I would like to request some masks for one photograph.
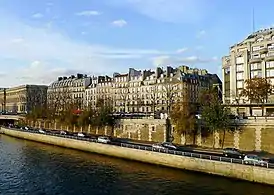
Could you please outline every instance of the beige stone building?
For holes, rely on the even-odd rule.
[[[76,75],[72,75],[69,77],[58,77],[58,80],[49,85],[47,93],[48,99],[48,106],[50,106],[54,104],[54,106],[58,106],[58,109],[62,109],[63,106],[66,106],[66,104],[70,104],[74,103],[79,109],[82,109],[85,105],[84,106],[85,92],[86,88],[91,84],[91,77],[82,74],[78,74],[75,76]]]
[[[251,115],[255,115],[260,116],[262,113],[261,108],[258,108],[251,104],[251,103],[248,99],[240,97],[240,93],[245,86],[244,81],[251,78],[258,77],[268,78],[274,85],[274,29],[272,28],[258,31],[250,35],[242,41],[230,47],[230,51],[228,56],[224,56],[222,60],[223,92],[223,101],[225,104],[236,105],[238,106],[233,109],[236,112],[244,114],[248,116]],[[269,114],[274,113],[274,107],[270,104],[274,104],[274,97],[272,94],[268,100],[265,112]]]
[[[47,86],[39,85],[23,85],[15,87],[3,89],[0,90],[0,100],[1,102],[0,109],[2,112],[15,113],[26,113],[31,111],[33,107],[37,106],[41,106],[46,104],[47,92]]]
[[[128,73],[120,74],[115,72],[112,78],[107,76],[91,77],[93,78],[90,86],[86,88],[86,93],[85,101],[88,106],[95,107],[97,99],[107,99],[112,101],[115,113],[130,113],[151,115],[157,113],[168,113],[170,110],[173,103],[187,96],[188,100],[192,103],[197,103],[200,90],[208,88],[214,84],[221,87],[221,82],[217,75],[209,74],[206,70],[192,69],[186,66],[182,66],[178,68],[167,67],[165,71],[163,68],[158,68],[154,71],[150,70],[145,70],[143,71],[130,68]]]

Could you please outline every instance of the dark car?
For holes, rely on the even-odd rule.
[[[270,158],[269,160],[268,158],[268,163],[274,164],[274,158]]]
[[[226,148],[223,150],[223,154],[225,157],[238,158],[243,159],[245,155],[245,154],[238,150],[239,149],[233,148]]]

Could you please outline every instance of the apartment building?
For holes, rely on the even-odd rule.
[[[86,75],[80,74],[75,75],[71,75],[70,77],[58,77],[57,81],[55,81],[51,84],[49,85],[47,93],[48,97],[48,105],[58,104],[57,106],[58,106],[60,110],[62,106],[65,106],[65,104],[72,103],[80,109],[84,107],[85,92],[86,88],[91,84],[91,78]]]
[[[0,99],[1,103],[0,106],[0,110],[3,112],[14,113],[14,114],[21,113],[27,113],[31,111],[34,107],[38,107],[45,106],[47,101],[47,86],[41,85],[21,85],[23,86],[19,86],[10,88],[0,89]]]
[[[167,113],[170,111],[172,103],[186,97],[191,103],[197,103],[199,94],[200,91],[214,85],[221,86],[221,82],[217,75],[209,74],[206,70],[192,69],[186,66],[182,66],[178,68],[167,67],[165,70],[162,68],[158,68],[154,71],[150,70],[137,70],[130,68],[128,72],[123,74],[114,73],[112,78],[107,76],[91,77],[93,78],[91,84],[86,89],[86,93],[85,101],[88,106],[95,107],[97,99],[107,99],[112,102],[115,113],[142,113],[151,114],[157,112]]]
[[[258,31],[249,35],[246,39],[230,47],[229,55],[223,57],[222,60],[223,92],[223,102],[232,106],[236,105],[232,110],[239,113],[247,116],[252,115],[261,115],[261,108],[257,108],[247,99],[240,96],[241,91],[245,88],[244,81],[251,78],[258,77],[268,78],[274,85],[274,28],[271,28]],[[274,97],[272,94],[268,100],[267,105],[265,109],[265,113],[269,113],[274,111],[271,104],[274,104]]]

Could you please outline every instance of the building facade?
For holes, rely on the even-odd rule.
[[[114,109],[114,112],[118,114],[125,113],[155,114],[156,113],[169,113],[172,104],[176,101],[182,100],[183,98],[192,103],[197,103],[198,101],[199,93],[204,89],[206,89],[214,85],[221,86],[221,82],[218,76],[213,74],[209,74],[206,70],[192,69],[186,66],[182,66],[178,68],[167,67],[165,70],[162,68],[158,68],[154,71],[148,70],[141,71],[130,68],[128,72],[123,74],[114,73],[112,77],[105,76],[93,77],[90,85],[86,88],[85,99],[85,105],[95,108],[96,106],[96,102],[100,99],[111,101]]]
[[[237,104],[237,112],[235,107],[233,111],[246,115],[261,115],[261,108],[252,107],[249,100],[240,96],[241,91],[243,90],[245,86],[244,81],[256,77],[261,77],[266,78],[270,80],[273,85],[274,83],[274,29],[272,28],[258,31],[250,35],[243,41],[230,47],[229,55],[222,58],[222,65],[223,87],[223,103],[233,105]],[[274,96],[270,95],[267,103],[274,103]],[[266,107],[266,112],[267,112],[273,109],[270,107]]]
[[[47,86],[41,85],[21,85],[23,86],[11,87],[13,88],[0,89],[0,102],[1,100],[0,110],[3,112],[18,114],[23,113],[27,113],[31,111],[33,107],[45,106],[47,101]]]
[[[84,106],[85,100],[85,91],[87,87],[91,84],[91,78],[86,75],[80,74],[75,75],[71,75],[70,77],[58,77],[57,81],[55,81],[51,84],[49,85],[47,93],[48,99],[48,106],[58,107],[59,111],[60,110],[65,106],[69,104],[73,104],[80,109],[82,109],[85,105]]]

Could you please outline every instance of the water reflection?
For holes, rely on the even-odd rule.
[[[148,195],[175,194],[182,194],[186,195],[191,194],[210,194],[214,195],[225,194],[247,194],[251,195],[266,194],[273,194],[274,187],[272,187],[219,177],[172,169],[114,158],[93,154],[32,142],[15,139],[5,136],[0,136],[0,143],[1,154],[0,159],[0,169],[1,173],[0,180],[0,192],[15,194],[90,194],[98,195],[101,194],[144,194]]]

